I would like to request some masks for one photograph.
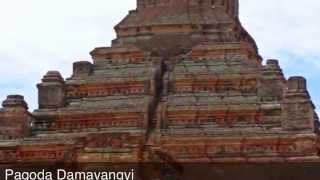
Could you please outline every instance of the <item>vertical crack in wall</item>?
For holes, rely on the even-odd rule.
[[[148,125],[145,137],[145,142],[146,142],[145,146],[147,145],[152,134],[156,128],[157,122],[158,121],[157,116],[157,110],[163,95],[162,93],[163,89],[163,77],[165,73],[166,69],[165,67],[164,60],[166,58],[160,57],[162,58],[155,58],[152,63],[153,63],[154,68],[155,72],[154,77],[151,81],[151,85],[154,90],[152,102],[150,104],[148,114]]]

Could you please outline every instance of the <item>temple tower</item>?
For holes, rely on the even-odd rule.
[[[20,95],[9,95],[6,100],[2,103],[3,108],[0,107],[0,140],[3,139],[13,139],[22,138],[30,135],[30,129],[31,131],[30,124],[31,126],[32,117],[31,113],[28,112],[28,106],[24,99],[24,97]]]
[[[0,143],[0,162],[32,162],[36,161],[71,162],[147,162],[158,161],[193,162],[265,162],[320,161],[319,124],[314,105],[310,99],[306,81],[303,77],[293,77],[286,79],[279,64],[279,60],[271,59],[264,65],[254,40],[239,22],[238,14],[238,0],[137,0],[137,9],[131,11],[115,28],[117,36],[110,47],[98,47],[91,51],[92,61],[78,61],[73,64],[73,74],[68,78],[63,78],[58,71],[49,71],[37,86],[39,93],[39,108],[30,114],[22,96],[9,96],[0,110],[0,136],[14,139],[9,147],[7,142]],[[23,137],[28,137],[27,141],[23,141]]]
[[[178,3],[184,3],[188,5],[189,7],[193,6],[197,6],[203,8],[208,7],[213,9],[216,8],[221,8],[225,10],[229,15],[235,18],[238,18],[238,12],[239,6],[238,1],[240,0],[137,0],[137,9],[140,10],[146,8],[163,6],[167,6],[171,3],[177,2]]]
[[[238,17],[238,8],[239,10],[238,0],[137,0],[137,9],[130,12],[115,28],[118,37],[113,42],[113,46],[125,46],[133,44],[143,50],[163,55],[176,55],[180,53],[190,51],[193,46],[200,43],[208,41],[222,42],[243,41],[250,41],[250,43],[255,44],[251,37],[241,26]]]

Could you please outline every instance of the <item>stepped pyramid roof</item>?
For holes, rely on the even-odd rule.
[[[137,9],[130,12],[115,28],[117,36],[110,47],[98,47],[91,51],[93,62],[81,61],[74,63],[71,77],[64,79],[58,71],[49,71],[37,85],[39,96],[39,108],[32,113],[28,111],[28,107],[22,96],[12,94],[3,103],[3,107],[0,111],[0,163],[39,162],[161,162],[169,161],[180,162],[305,162],[320,160],[319,125],[315,108],[308,93],[306,79],[302,77],[285,78],[277,60],[270,59],[264,65],[254,40],[242,26],[238,17],[239,0],[137,0]]]

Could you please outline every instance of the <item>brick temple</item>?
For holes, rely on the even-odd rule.
[[[98,47],[91,51],[92,61],[82,61],[74,63],[71,77],[64,79],[58,71],[49,71],[37,85],[39,108],[32,112],[28,112],[28,106],[21,95],[10,95],[3,102],[0,111],[0,163],[10,164],[40,162],[50,163],[61,162],[81,163],[86,162],[163,162],[170,161],[179,163],[192,162],[221,162],[225,163],[268,162],[320,162],[319,122],[315,109],[308,92],[305,77],[293,77],[285,78],[277,60],[268,60],[264,64],[254,40],[242,26],[239,20],[239,0],[137,0],[137,9],[132,11],[114,28],[118,36],[112,42],[111,47]]]

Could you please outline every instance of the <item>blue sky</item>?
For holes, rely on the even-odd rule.
[[[37,94],[36,83],[40,82],[42,76],[49,70],[59,70],[65,78],[70,76],[72,69],[72,62],[80,60],[90,60],[89,52],[95,47],[109,45],[111,40],[115,37],[113,26],[125,16],[128,10],[135,8],[135,0],[121,0],[117,1],[103,0],[30,0],[26,1],[16,0],[0,0],[0,78],[0,101],[4,100],[7,94],[20,94],[24,95],[31,109],[37,108]],[[240,12],[242,24],[257,41],[260,53],[264,59],[279,59],[286,76],[299,75],[305,76],[308,80],[309,90],[316,105],[320,108],[320,39],[318,35],[320,31],[320,22],[318,18],[320,14],[320,0],[304,0],[302,5],[302,0],[270,0],[266,1],[256,0],[240,0]]]

